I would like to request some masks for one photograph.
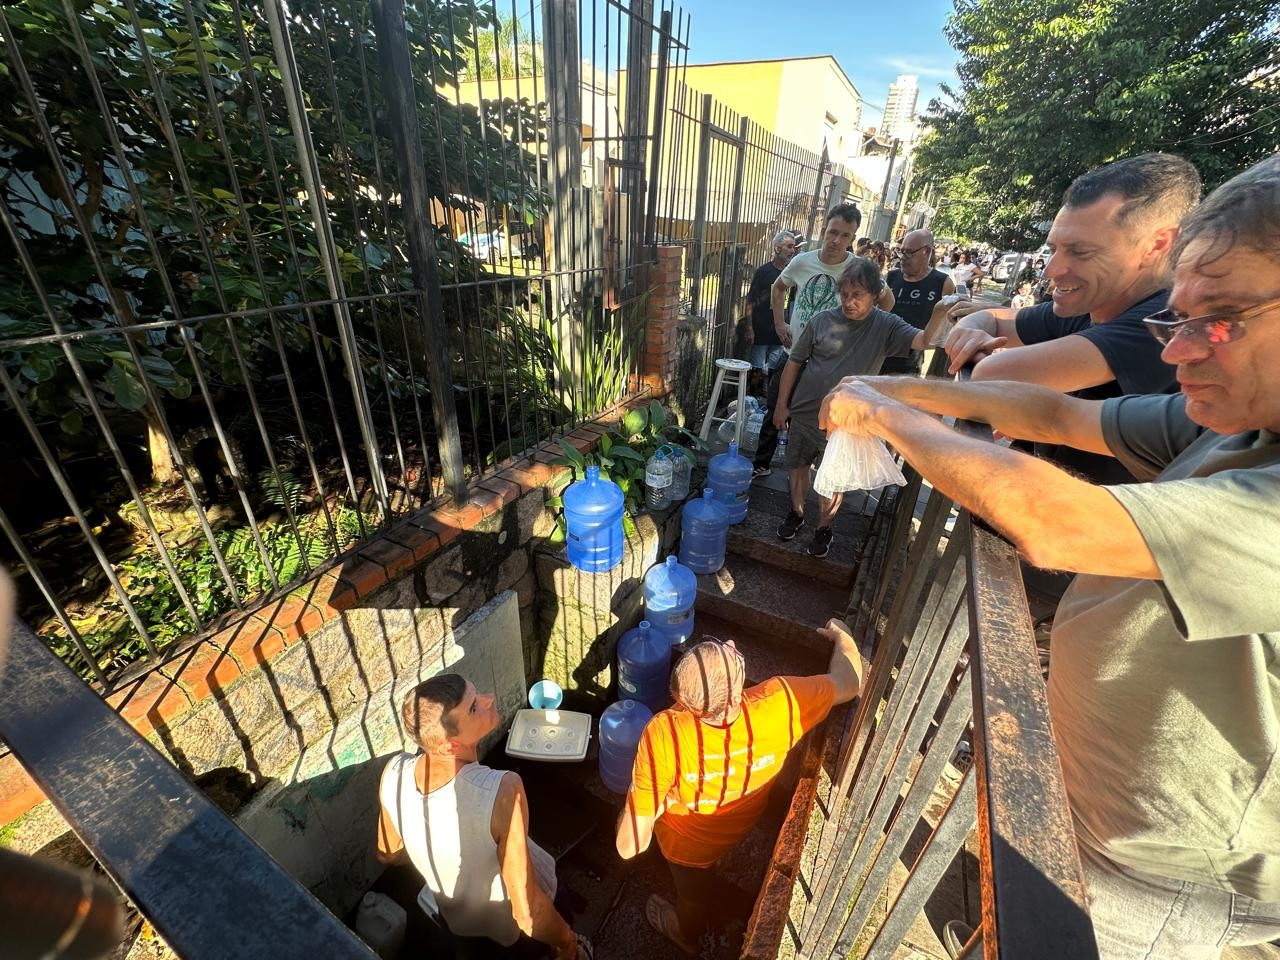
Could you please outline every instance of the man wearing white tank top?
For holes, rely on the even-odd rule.
[[[513,946],[522,934],[554,947],[556,960],[590,959],[590,945],[576,934],[553,906],[556,884],[554,859],[528,838],[528,802],[520,776],[514,772],[495,770],[477,763],[477,744],[500,723],[493,695],[478,694],[473,684],[456,674],[443,674],[424,681],[409,694],[401,711],[406,731],[421,749],[418,754],[400,753],[388,760],[380,782],[379,859],[386,863],[405,853],[422,875],[452,933],[459,936],[485,936],[503,946]]]

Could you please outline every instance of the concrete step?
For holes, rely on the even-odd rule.
[[[829,652],[829,643],[814,631],[833,616],[842,616],[848,600],[847,590],[738,554],[730,554],[724,567],[715,574],[699,576],[696,609],[728,622],[740,625],[777,645],[794,644],[821,652]]]
[[[829,663],[829,651],[820,651],[812,647],[789,643],[778,643],[772,638],[742,625],[699,610],[696,616],[696,632],[699,638],[715,638],[722,641],[733,641],[736,647],[743,655],[748,685],[754,685],[774,676],[806,676],[825,672]]]
[[[853,493],[847,496],[833,523],[834,539],[827,557],[819,559],[808,556],[806,552],[817,524],[818,504],[816,495],[810,493],[805,510],[806,523],[792,541],[781,541],[776,536],[777,527],[790,511],[790,500],[786,487],[785,473],[775,468],[774,475],[756,481],[751,487],[748,515],[743,522],[730,528],[727,544],[729,551],[838,587],[851,587],[856,569],[856,558],[869,528],[871,508],[864,493]]]

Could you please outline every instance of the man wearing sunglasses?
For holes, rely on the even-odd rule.
[[[927,328],[935,310],[941,309],[942,297],[955,293],[955,283],[952,278],[933,266],[934,238],[930,231],[921,229],[906,233],[900,249],[901,266],[889,271],[885,280],[895,299],[894,313],[922,331]],[[908,357],[887,357],[879,371],[883,374],[919,374],[924,351],[912,351]]]
[[[693,646],[677,663],[669,682],[674,706],[657,714],[644,729],[633,770],[633,780],[618,827],[616,843],[619,854],[627,860],[646,850],[655,835],[672,874],[676,895],[674,904],[654,893],[646,905],[646,918],[652,927],[687,952],[695,954],[716,902],[726,902],[713,867],[748,835],[766,807],[771,788],[793,746],[837,704],[851,701],[861,690],[863,670],[858,648],[842,623],[833,619],[819,632],[834,645],[828,673],[806,677],[775,677],[745,689],[746,666],[732,641],[705,640]]]
[[[1177,237],[1179,224],[1200,198],[1201,180],[1193,165],[1178,156],[1150,153],[1112,163],[1081,175],[1067,190],[1048,237],[1049,256],[1044,272],[1054,283],[1052,301],[1022,309],[998,308],[969,313],[958,321],[945,342],[953,373],[972,360],[980,360],[972,373],[975,380],[1013,380],[1040,384],[1087,399],[1101,399],[1128,394],[1164,393],[1176,389],[1172,367],[1160,359],[1159,347],[1144,330],[1141,319],[1167,306],[1170,252]],[[1041,444],[1035,452],[1100,483],[1127,482],[1133,478],[1117,459],[1068,448]],[[953,317],[977,306],[972,302],[952,308]]]
[[[1277,154],[1221,186],[1185,221],[1174,252],[1175,274],[1168,308],[1144,322],[1176,371],[1180,393],[1086,401],[1031,384],[927,382],[912,378],[848,379],[826,397],[823,424],[883,438],[894,445],[930,482],[1005,534],[1031,562],[1077,573],[1058,609],[1053,626],[1049,702],[1102,960],[1211,960],[1226,946],[1263,943],[1280,936],[1280,374],[1280,160]],[[1142,482],[1099,487],[1033,456],[958,435],[930,413],[982,421],[1009,435],[1114,455]]]

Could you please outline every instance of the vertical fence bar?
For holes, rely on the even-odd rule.
[[[448,350],[430,221],[428,190],[420,140],[415,86],[410,69],[408,43],[405,31],[403,0],[374,0],[372,7],[379,58],[384,70],[383,83],[391,116],[391,128],[397,160],[409,258],[418,298],[420,321],[425,327],[426,368],[431,382],[432,404],[445,486],[457,504],[466,502],[468,494],[462,459],[459,430],[449,371]]]
[[[274,49],[277,69],[280,73],[300,167],[306,186],[320,258],[334,307],[340,342],[370,472],[370,482],[377,498],[384,520],[389,516],[389,498],[370,406],[359,359],[359,353],[324,194],[290,36],[284,0],[267,0],[264,4]]]
[[[644,234],[645,244],[650,246],[656,243],[656,224],[659,192],[661,183],[662,152],[664,145],[664,132],[667,115],[666,99],[669,52],[671,42],[672,15],[670,10],[662,10],[659,32],[658,57],[654,82],[654,97],[651,128],[650,161],[648,176],[649,189],[646,195],[645,229]]]
[[[706,221],[707,217],[712,136],[713,100],[712,95],[704,94],[702,99],[698,146],[698,163],[695,183],[696,201],[693,226],[694,232],[694,253],[690,313],[696,316],[700,314],[700,299],[702,280],[702,263],[706,250]]]

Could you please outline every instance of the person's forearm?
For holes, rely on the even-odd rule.
[[[912,377],[879,377],[871,381],[880,392],[911,406],[933,414],[986,423],[1000,432],[1012,438],[1049,443],[1069,443],[1069,434],[1061,425],[1064,409],[1069,400],[1065,395],[1039,385],[1006,381],[968,382]]]
[[[835,703],[847,702],[860,694],[862,684],[862,657],[852,637],[842,634],[836,634],[828,671],[835,682],[837,690]]]
[[[778,406],[783,409],[788,409],[790,397],[798,378],[799,365],[788,360],[784,365],[779,385],[778,400]]]
[[[551,946],[572,956],[575,939],[572,928],[557,911],[552,901],[535,881],[529,897],[530,915],[526,921],[529,925],[528,929],[518,923],[524,933],[533,939]]]
[[[1080,515],[1088,491],[1100,490],[1045,461],[993,443],[964,436],[925,413],[901,404],[888,404],[877,410],[872,422],[874,433],[893,445],[916,470],[938,490],[975,515],[984,518],[1012,542],[1030,562],[1066,569],[1081,570],[1080,564],[1064,562],[1089,553],[1068,542],[1092,527],[1097,518]]]
[[[776,285],[771,288],[770,300],[775,330],[780,336],[787,328],[787,323],[785,309],[786,292]]]

